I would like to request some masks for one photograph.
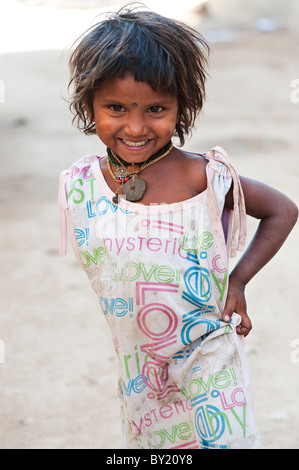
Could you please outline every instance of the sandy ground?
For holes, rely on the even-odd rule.
[[[5,102],[0,104],[1,166],[1,296],[0,345],[5,346],[5,362],[0,363],[0,447],[6,449],[120,448],[121,444],[116,378],[117,364],[109,331],[95,295],[70,250],[65,258],[58,255],[59,221],[57,202],[58,174],[85,153],[103,153],[103,147],[96,137],[86,137],[73,128],[67,105],[62,97],[67,95],[67,51],[49,50],[0,55],[0,77],[5,84]],[[213,44],[207,104],[192,139],[185,145],[189,150],[204,151],[218,144],[227,150],[239,172],[273,185],[299,203],[299,161],[298,126],[299,104],[291,101],[292,81],[298,78],[299,37],[287,31],[264,33],[243,30],[236,35],[233,41]],[[298,225],[277,256],[247,287],[247,301],[254,328],[247,340],[247,351],[252,370],[256,405],[256,419],[265,448],[299,448],[299,353],[290,346],[299,338],[298,307]],[[256,227],[256,221],[249,219],[249,239]],[[203,21],[203,31],[208,28]]]

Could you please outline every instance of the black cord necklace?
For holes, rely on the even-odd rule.
[[[119,167],[121,163],[122,164],[127,167],[132,165],[132,163],[127,162],[117,155],[112,152],[110,148],[107,147],[107,151],[108,157],[110,161],[114,166]],[[140,165],[148,165],[148,163],[150,163],[154,160],[158,158],[164,153],[169,150],[172,145],[172,141],[170,140],[164,147],[157,152],[151,156],[144,162]]]
[[[107,148],[107,154],[108,156],[107,161],[108,169],[112,177],[120,184],[120,188],[116,192],[113,198],[113,203],[118,204],[118,194],[121,189],[128,202],[136,202],[141,200],[146,190],[146,184],[144,180],[137,176],[141,171],[150,165],[155,163],[169,154],[173,147],[171,140],[165,146],[146,160],[146,161],[139,164],[130,163],[125,161],[115,154],[113,153],[111,149]],[[116,168],[114,174],[111,168],[110,161]]]

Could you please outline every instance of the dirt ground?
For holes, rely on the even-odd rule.
[[[96,297],[70,249],[67,256],[58,256],[59,216],[57,202],[58,174],[85,153],[103,153],[104,149],[96,137],[86,137],[73,128],[67,104],[63,99],[67,94],[67,49],[3,54],[0,58],[0,78],[5,85],[5,101],[0,104],[1,168],[1,302],[0,339],[5,348],[5,360],[0,362],[0,448],[5,449],[62,449],[93,448],[112,449],[121,447],[119,411],[116,382],[117,364],[110,334]],[[192,138],[185,147],[192,151],[205,151],[218,144],[226,149],[239,173],[264,181],[289,195],[295,202],[299,203],[299,154],[298,131],[299,104],[294,97],[293,81],[299,78],[299,36],[286,30],[267,32],[236,30],[234,39],[226,42],[212,42],[208,101]],[[279,253],[252,281],[247,289],[247,301],[254,328],[246,340],[248,356],[252,370],[256,407],[256,419],[265,448],[299,449],[299,355],[293,347],[299,336],[298,307],[298,224]],[[256,228],[256,220],[248,220],[248,241]],[[202,30],[211,38],[210,31],[203,21]]]

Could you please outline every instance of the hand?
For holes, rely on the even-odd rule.
[[[244,289],[245,291],[245,287],[242,283],[230,278],[228,290],[227,298],[225,306],[223,313],[223,319],[225,322],[229,322],[231,317],[234,312],[241,316],[241,321],[240,325],[236,329],[237,333],[246,337],[252,329],[251,321],[247,314],[247,310]]]

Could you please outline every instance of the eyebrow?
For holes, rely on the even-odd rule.
[[[124,106],[127,106],[127,103],[124,103],[122,99],[120,99],[120,100],[113,97],[105,96],[100,99],[101,102],[106,103],[117,103]],[[135,108],[138,107],[138,103],[134,102],[130,104],[130,106]]]
[[[107,96],[100,98],[100,101],[104,104],[116,104],[116,103],[120,105],[125,107],[129,105],[121,99],[119,100],[112,97]],[[156,100],[152,102],[150,102],[146,105],[147,107],[160,106],[165,106],[169,103],[169,99],[161,98],[160,100]],[[139,106],[138,103],[134,102],[130,104],[131,108],[135,108]]]

